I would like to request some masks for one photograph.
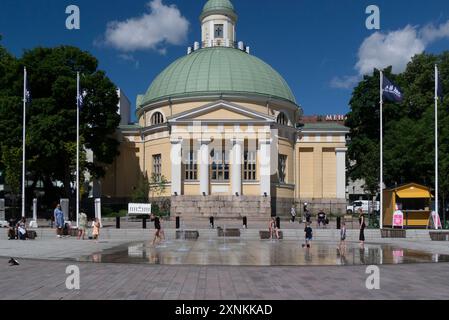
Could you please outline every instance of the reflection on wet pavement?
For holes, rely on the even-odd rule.
[[[394,264],[449,262],[449,255],[442,255],[401,248],[392,245],[374,244],[367,244],[362,250],[357,243],[347,243],[346,250],[338,251],[336,243],[315,242],[310,249],[302,248],[300,243],[293,241],[257,241],[227,240],[225,244],[220,240],[212,241],[173,241],[154,247],[148,242],[136,242],[77,259],[82,262],[143,264],[160,265],[213,265],[248,266],[294,266],[317,265],[325,266],[344,265],[371,265]]]

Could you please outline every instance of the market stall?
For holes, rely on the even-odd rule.
[[[394,219],[394,215],[398,212],[402,212],[403,216],[403,228],[416,228],[427,228],[431,214],[431,205],[433,196],[432,196],[430,188],[414,183],[409,183],[392,189],[384,190],[383,219],[383,225],[388,228],[396,226],[393,221]]]

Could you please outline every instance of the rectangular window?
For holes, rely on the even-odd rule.
[[[153,175],[155,178],[157,182],[161,182],[162,178],[162,167],[161,155],[159,154],[157,155],[153,155]]]
[[[224,150],[223,149],[225,148],[220,148],[220,150],[216,149],[214,150],[213,154],[211,178],[212,181],[222,181],[224,182],[229,181],[229,158],[228,153]]]
[[[286,183],[286,172],[287,156],[285,155],[279,155],[278,166],[279,182],[282,183]]]
[[[255,181],[256,179],[256,166],[257,160],[256,162],[257,156],[257,152],[255,151],[245,151],[244,156],[244,171],[243,169],[244,175],[244,181]]]
[[[185,180],[188,181],[196,181],[198,178],[198,167],[197,156],[197,152],[193,151],[188,151],[190,152],[186,152],[186,156],[184,160],[185,170]]]
[[[223,31],[224,27],[223,24],[216,24],[214,28],[215,38],[223,38],[224,34]]]

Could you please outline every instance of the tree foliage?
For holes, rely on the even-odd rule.
[[[0,46],[0,142],[1,150],[21,146],[22,138],[22,106],[23,84],[23,66],[27,68],[29,85],[33,101],[26,109],[27,143],[26,150],[28,179],[50,182],[61,181],[64,186],[64,196],[69,197],[71,193],[71,186],[75,178],[76,150],[76,71],[81,72],[81,88],[85,93],[84,104],[80,114],[81,158],[81,169],[87,169],[93,177],[98,178],[105,174],[104,165],[111,164],[118,153],[119,142],[113,137],[121,118],[117,113],[118,99],[116,87],[98,67],[98,60],[87,52],[71,46],[63,46],[52,48],[44,48],[40,47],[25,51],[21,58],[15,58]],[[95,161],[86,161],[85,148],[93,151]],[[1,167],[5,165],[2,160]]]
[[[392,74],[391,67],[384,71],[385,76],[399,85],[404,93],[404,101],[400,104],[388,102],[384,102],[384,180],[387,187],[410,182],[416,182],[429,186],[433,186],[435,182],[434,159],[435,155],[434,140],[434,69],[435,63],[439,65],[443,88],[449,88],[449,52],[445,52],[439,55],[423,54],[415,56],[402,74]],[[364,179],[366,190],[373,194],[379,191],[380,161],[380,115],[379,70],[374,70],[373,74],[365,77],[354,90],[350,103],[350,110],[346,124],[350,129],[350,136],[351,140],[348,151],[349,163],[349,175],[351,179]],[[439,136],[440,186],[444,195],[449,195],[449,116],[448,98],[439,104]]]

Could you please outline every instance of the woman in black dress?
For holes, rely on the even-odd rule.
[[[360,243],[360,245],[363,249],[364,245],[365,239],[364,231],[366,227],[365,221],[365,217],[362,210],[359,211],[359,215],[360,233],[359,237]]]

